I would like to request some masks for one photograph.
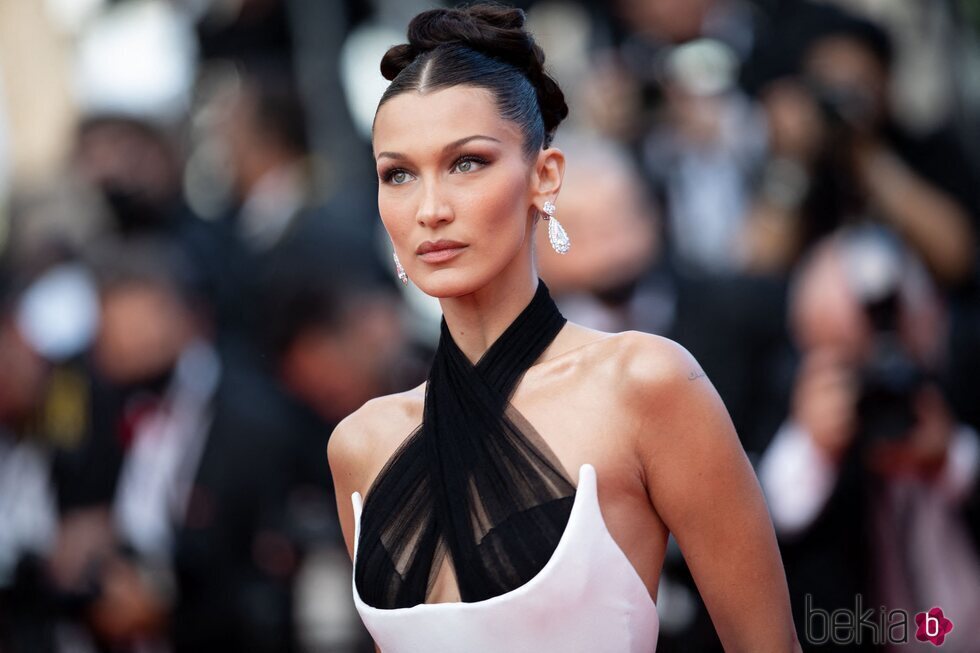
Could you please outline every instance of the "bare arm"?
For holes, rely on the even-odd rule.
[[[339,520],[343,536],[349,555],[353,561],[354,521],[351,494],[358,490],[363,467],[361,460],[361,450],[363,446],[359,441],[355,423],[357,419],[355,413],[340,422],[334,430],[328,442],[327,452],[330,469],[333,480]]]
[[[631,412],[639,416],[636,444],[651,502],[679,544],[725,649],[730,653],[783,653],[801,651],[793,623],[787,586],[771,520],[759,485],[720,398],[692,356],[677,344],[651,335],[635,351],[629,370]]]
[[[362,416],[355,412],[337,425],[328,442],[327,455],[333,479],[339,519],[342,532],[349,556],[353,562],[354,531],[354,518],[351,497],[353,492],[360,491],[362,478],[364,473],[367,434]],[[380,648],[375,644],[375,653],[381,653]]]
[[[908,168],[899,158],[880,147],[870,147],[862,159],[864,178],[873,200],[891,223],[917,248],[928,265],[939,278],[948,283],[962,282],[972,272],[975,243],[975,236],[968,216],[965,211],[955,200]]]

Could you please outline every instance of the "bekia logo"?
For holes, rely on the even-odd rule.
[[[910,612],[899,609],[890,610],[883,606],[876,610],[865,605],[861,594],[855,595],[854,609],[840,608],[830,611],[813,606],[812,596],[807,594],[804,601],[805,615],[805,638],[808,643],[816,645],[828,644],[845,645],[869,643],[876,645],[897,645],[909,643],[910,629]],[[915,615],[914,621],[916,625],[915,638],[921,642],[928,642],[940,647],[953,629],[953,622],[945,616],[940,606]]]
[[[953,628],[953,622],[944,616],[943,610],[939,607],[934,607],[927,612],[923,612],[916,614],[915,619],[917,625],[916,640],[923,642],[930,642],[936,646],[941,646],[944,642],[946,636]]]

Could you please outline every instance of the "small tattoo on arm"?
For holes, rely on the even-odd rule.
[[[706,375],[702,370],[698,369],[698,370],[693,371],[688,375],[688,379],[692,381],[706,376]]]

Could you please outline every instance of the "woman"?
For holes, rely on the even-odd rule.
[[[675,533],[727,651],[798,651],[785,581],[764,500],[723,405],[692,357],[670,340],[635,332],[609,335],[566,322],[534,270],[533,235],[540,214],[554,212],[565,166],[562,153],[549,144],[567,110],[561,91],[543,69],[543,54],[524,29],[522,11],[486,5],[460,10],[432,10],[418,15],[409,26],[409,43],[391,48],[380,64],[390,83],[375,117],[373,144],[379,178],[379,206],[400,274],[440,301],[444,313],[440,343],[427,382],[409,391],[372,400],[343,421],[332,435],[328,449],[344,536],[355,563],[354,600],[381,651],[653,651],[658,631],[655,597],[669,531]],[[552,216],[548,230],[557,253],[568,250],[568,239]]]

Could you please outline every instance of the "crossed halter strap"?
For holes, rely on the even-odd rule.
[[[474,366],[455,344],[443,317],[439,344],[428,376],[422,421],[382,469],[367,494],[363,509],[355,578],[357,590],[366,604],[383,609],[410,607],[424,602],[445,562],[452,566],[462,602],[473,602],[500,595],[525,584],[544,567],[562,537],[576,489],[547,445],[509,401],[524,372],[536,361],[566,323],[541,279],[532,300]]]

